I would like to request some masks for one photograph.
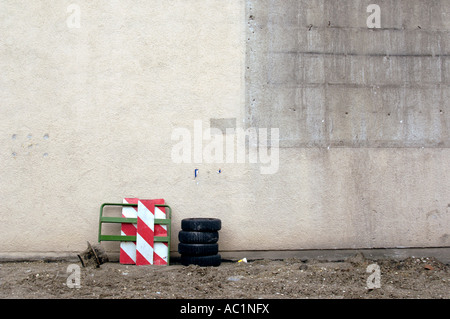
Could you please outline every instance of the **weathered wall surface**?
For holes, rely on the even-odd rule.
[[[446,1],[377,1],[380,8],[381,28],[369,29],[367,7],[374,2],[357,0],[339,1],[286,1],[269,0],[265,1],[246,1],[247,22],[246,81],[246,119],[248,127],[280,127],[280,175],[285,187],[275,183],[265,195],[280,202],[280,212],[286,213],[286,232],[292,234],[285,239],[293,246],[328,247],[444,246],[449,244],[449,146],[450,110],[449,105],[450,3]]]
[[[306,1],[256,0],[246,2],[247,23],[246,80],[246,127],[280,127],[280,173],[272,177],[270,189],[263,197],[279,201],[286,220],[290,246],[327,247],[448,246],[449,213],[450,115],[449,101],[450,23],[450,3],[446,1],[370,1],[354,0],[342,1],[320,0]],[[367,20],[373,12],[366,9],[372,2],[380,6],[381,28],[368,28]]]
[[[379,1],[381,28],[368,28],[367,21],[370,13],[366,13],[370,1],[355,0],[339,1],[314,0],[310,1],[247,1],[248,19],[248,68],[247,81],[250,87],[248,97],[248,118],[251,125],[266,127],[283,127],[282,142],[283,146],[390,147],[450,147],[448,104],[450,78],[449,74],[450,52],[450,23],[448,17],[450,5],[447,1]]]
[[[229,251],[333,248],[410,247],[449,246],[450,204],[449,95],[449,61],[450,7],[446,1],[381,1],[382,30],[367,30],[365,1],[221,1],[217,0],[131,1],[75,1],[80,9],[80,28],[67,27],[69,1],[1,1],[0,6],[0,160],[2,175],[0,182],[0,252],[80,251],[97,238],[99,206],[104,202],[120,202],[123,197],[164,198],[174,211],[173,232],[175,240],[182,217],[221,217],[220,249]],[[173,130],[183,127],[194,133],[194,120],[201,120],[202,127],[280,128],[279,170],[274,174],[261,174],[261,163],[207,163],[173,163]],[[199,176],[194,180],[194,169],[199,169]]]

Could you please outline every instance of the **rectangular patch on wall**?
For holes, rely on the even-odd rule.
[[[226,134],[228,128],[229,129],[235,129],[236,127],[236,118],[210,118],[210,128],[212,129],[216,129],[221,130],[222,134]],[[211,133],[214,134],[214,132]]]

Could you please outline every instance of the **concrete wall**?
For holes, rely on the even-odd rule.
[[[450,173],[448,84],[450,11],[447,1],[381,1],[382,30],[367,30],[366,1],[246,1],[240,0],[66,1],[0,1],[0,162],[2,173],[0,181],[0,252],[67,252],[85,250],[87,241],[96,242],[99,208],[103,202],[121,202],[123,197],[164,198],[173,210],[173,252],[182,218],[207,216],[221,218],[220,249],[224,251],[396,247],[449,247]],[[275,174],[261,174],[261,162],[195,163],[174,163],[172,132],[183,127],[194,133],[195,120],[200,120],[203,128],[280,128],[279,166]],[[80,8],[80,28],[73,27],[73,11],[67,7],[74,2]],[[117,244],[107,246],[117,252]]]
[[[298,245],[318,248],[335,247],[443,246],[449,245],[449,146],[450,110],[449,105],[450,3],[446,1],[379,1],[381,28],[369,28],[367,7],[374,1],[351,0],[345,1],[314,0],[310,1],[246,1],[247,22],[246,81],[246,119],[248,127],[280,127],[280,172],[286,188],[273,184],[271,197],[283,198],[292,221],[291,238]]]
[[[370,1],[355,0],[339,1],[314,0],[310,1],[248,1],[247,53],[248,69],[247,82],[249,86],[247,99],[248,119],[251,126],[274,127],[284,127],[281,137],[283,147],[330,147],[450,147],[449,125],[450,119],[446,110],[449,97],[450,23],[447,15],[450,9],[448,1],[379,1],[381,28],[368,28],[367,21],[370,13],[366,13]]]

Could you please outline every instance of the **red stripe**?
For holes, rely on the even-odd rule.
[[[154,227],[154,236],[160,237],[164,237],[167,236],[167,230],[162,227],[164,226],[157,224],[155,224]]]
[[[139,199],[137,198],[125,198],[125,201],[129,204],[138,204]],[[137,205],[136,207],[132,207],[137,211],[138,209]]]
[[[152,247],[154,247],[154,232],[144,223],[138,216],[138,227],[140,236]]]
[[[156,265],[165,265],[167,264],[167,260],[162,259],[160,256],[155,253],[154,252],[153,260],[153,264]]]
[[[163,205],[165,204],[165,200],[163,199],[156,199],[154,200],[153,200],[155,205]],[[165,213],[165,209],[164,207],[160,207],[158,208],[162,210],[161,211]]]
[[[121,227],[121,229],[126,236],[136,236],[137,231],[136,227],[132,224],[127,224],[123,223]]]
[[[136,265],[150,265],[150,262],[142,255],[141,255],[139,251],[136,251]]]
[[[167,236],[167,230],[162,227],[162,225],[155,224],[154,229],[155,227],[155,236],[163,237]],[[163,199],[156,199],[152,201],[156,204],[154,205],[163,205],[165,204],[165,200]],[[158,207],[164,214],[166,213],[166,209],[163,207]]]
[[[154,204],[155,206],[154,200],[140,200],[140,201],[154,216]]]
[[[135,262],[121,247],[120,252],[120,263],[123,264],[135,264]]]

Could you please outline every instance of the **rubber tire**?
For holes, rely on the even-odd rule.
[[[191,265],[191,264],[200,266],[204,267],[208,266],[212,266],[216,267],[220,265],[221,263],[221,255],[219,254],[214,254],[216,255],[200,256],[193,256],[181,255],[181,264],[185,266]]]
[[[219,238],[219,234],[217,231],[213,232],[208,232],[188,231],[180,231],[178,235],[179,242],[183,243],[194,244],[210,244],[217,243]]]
[[[193,244],[179,243],[178,246],[178,252],[182,255],[195,256],[199,256],[214,255],[218,253],[218,245],[217,243],[211,244]]]
[[[221,220],[216,218],[186,218],[188,219],[183,219],[181,222],[181,226],[182,230],[187,231],[199,231],[210,232],[217,231],[221,229]]]

